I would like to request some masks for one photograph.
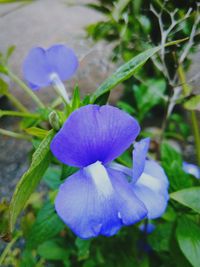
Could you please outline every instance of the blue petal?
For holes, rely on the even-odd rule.
[[[144,138],[146,139],[142,139],[140,142],[136,142],[134,145],[134,149],[132,154],[133,162],[133,172],[132,176],[133,182],[136,182],[137,180],[141,175],[144,169],[146,156],[148,151],[150,142],[150,138]]]
[[[196,165],[185,162],[183,162],[183,170],[187,173],[192,175],[198,179],[200,179],[200,168]]]
[[[23,72],[25,80],[29,82],[29,83],[39,87],[44,87],[49,85],[50,83],[49,75],[52,71],[51,66],[49,66],[46,57],[46,53],[44,49],[39,47],[35,48],[33,48],[29,53],[24,62],[23,67]]]
[[[147,160],[145,163],[145,168],[143,173],[136,183],[132,183],[132,187],[134,192],[139,199],[143,202],[146,207],[148,211],[148,218],[150,219],[154,219],[160,217],[165,211],[169,197],[168,194],[168,181],[166,176],[162,168],[155,161],[151,161]]]
[[[68,48],[63,45],[55,45],[46,50],[40,47],[34,48],[30,51],[24,62],[23,67],[23,72],[25,80],[29,83],[39,88],[47,86],[51,84],[51,74],[57,74],[62,81],[66,80],[70,78],[75,72],[78,66],[78,60],[72,49]]]
[[[96,105],[89,105],[80,108],[72,113],[61,129],[54,138],[51,144],[51,150],[57,159],[66,164],[78,167],[85,167],[97,161],[100,161],[105,164],[116,158],[121,154],[132,144],[139,132],[140,128],[136,120],[126,113],[114,107],[107,105],[100,107]]]
[[[100,162],[97,162],[81,170],[68,178],[61,186],[55,202],[56,211],[63,221],[71,228],[73,232],[81,238],[86,239],[100,235],[111,236],[115,234],[120,229],[122,225],[127,225],[132,224],[144,218],[147,212],[143,204],[136,198],[124,176],[119,172],[106,169]]]
[[[57,74],[59,76],[60,80],[64,81],[67,80],[73,76],[76,71],[78,67],[78,60],[73,50],[63,45],[55,45],[51,47],[46,51],[46,53],[49,67],[50,65],[51,67],[53,72]]]

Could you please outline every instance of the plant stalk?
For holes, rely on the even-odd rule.
[[[38,118],[41,116],[38,114],[33,114],[26,112],[11,111],[7,110],[0,110],[0,117],[5,116],[10,116],[25,117],[34,118]]]
[[[15,96],[8,92],[5,94],[7,97],[13,104],[17,109],[23,112],[28,112],[28,110]]]
[[[29,87],[14,74],[8,69],[7,71],[8,75],[14,82],[20,86],[20,88],[24,90],[33,100],[38,106],[40,108],[45,108],[44,104],[41,101]]]
[[[26,140],[31,141],[31,137],[25,134],[18,133],[7,130],[0,128],[0,134],[15,138],[19,139],[23,139]]]

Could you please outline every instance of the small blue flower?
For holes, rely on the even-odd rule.
[[[167,205],[169,197],[168,192],[168,187],[169,183],[164,171],[160,165],[156,161],[150,160],[146,160],[146,156],[149,147],[150,139],[148,138],[140,140],[142,141],[135,143],[133,154],[133,169],[131,170],[119,164],[113,163],[111,164],[112,168],[122,172],[130,177],[131,177],[131,183],[132,189],[136,196],[143,202],[145,206],[148,211],[147,215],[148,219],[154,219],[159,217],[165,212]]]
[[[200,167],[199,167],[196,165],[190,163],[184,162],[183,163],[183,170],[187,173],[192,175],[198,179],[200,179]]]
[[[147,210],[144,204],[139,200],[127,179],[125,174],[120,171],[113,169],[107,165],[125,151],[133,142],[139,133],[140,128],[136,120],[129,115],[118,109],[107,105],[100,107],[96,105],[89,105],[81,108],[72,113],[61,129],[54,138],[51,144],[51,150],[55,157],[62,162],[69,165],[79,167],[79,171],[69,177],[61,186],[55,201],[55,207],[58,214],[65,223],[73,230],[75,234],[84,239],[94,237],[98,235],[110,236],[115,234],[123,225],[131,225],[143,219],[147,214]]]
[[[24,78],[28,83],[30,87],[34,90],[51,85],[53,85],[59,92],[66,102],[69,102],[68,96],[62,83],[62,81],[66,81],[72,77],[76,71],[78,66],[78,60],[73,50],[63,45],[58,44],[51,47],[46,50],[40,47],[33,48],[29,53],[26,58],[24,62],[23,69]]]

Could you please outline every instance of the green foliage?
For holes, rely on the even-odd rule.
[[[191,98],[191,99],[185,102],[184,107],[189,110],[200,110],[200,95],[198,95]]]
[[[200,265],[200,229],[198,225],[197,225],[193,222],[185,217],[186,218],[182,218],[178,221],[178,225],[176,233],[178,242],[181,249],[184,254],[193,267],[199,267]]]
[[[27,248],[30,249],[36,248],[38,245],[43,243],[43,242],[48,240],[54,237],[64,229],[65,225],[57,215],[54,208],[54,205],[48,202],[42,207],[42,208],[39,212],[36,219],[29,232],[29,234],[27,238]]]
[[[178,202],[183,205],[188,207],[192,209],[196,212],[200,214],[200,187],[190,187],[192,188],[185,189],[175,192],[170,195],[170,197]]]
[[[42,141],[38,148],[33,155],[31,165],[28,171],[23,175],[18,184],[13,195],[9,208],[9,227],[8,232],[12,232],[18,216],[24,207],[31,194],[35,189],[41,179],[49,164],[50,163],[51,155],[49,147],[51,141],[54,135],[54,131],[50,131],[46,138]]]
[[[193,185],[193,181],[190,176],[190,175],[184,172],[183,170],[182,163],[182,159],[180,154],[168,144],[164,143],[163,143],[161,147],[161,154],[162,166],[163,166],[168,178],[170,182],[170,190],[171,192],[183,189],[184,188],[190,187]]]

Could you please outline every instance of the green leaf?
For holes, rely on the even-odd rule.
[[[12,45],[14,46],[10,46],[7,50],[6,55],[6,63],[8,60],[11,56],[15,50],[16,46]]]
[[[166,162],[165,163],[170,165],[173,161],[178,162],[182,167],[182,158],[180,153],[179,153],[173,148],[168,144],[166,143],[162,143],[161,148],[161,155],[162,161]]]
[[[184,107],[189,110],[200,110],[200,95],[198,95],[191,98],[191,99],[185,102]]]
[[[8,85],[4,80],[0,78],[0,95],[6,95],[6,94],[8,91]]]
[[[45,242],[39,246],[37,250],[39,255],[43,258],[49,260],[67,260],[69,257],[69,251],[65,248],[60,247],[57,242],[56,242],[52,240],[50,241]]]
[[[114,20],[118,22],[120,18],[122,15],[123,10],[124,10],[130,1],[131,0],[119,0],[114,6],[114,8],[111,14],[114,19]]]
[[[36,220],[32,226],[31,230],[30,228],[29,234],[27,240],[27,248],[35,248],[40,244],[52,238],[65,228],[64,224],[58,216],[55,211],[54,205],[49,202],[47,202],[39,212],[37,216]]]
[[[61,168],[50,166],[45,173],[43,177],[43,179],[45,182],[50,188],[54,190],[58,189],[60,185],[63,181],[60,180],[62,171]]]
[[[37,136],[35,137],[41,138],[45,138],[47,136],[48,132],[47,130],[36,127],[31,127],[24,130],[30,135]]]
[[[150,57],[151,57],[161,49],[161,46],[157,46],[149,49],[139,54],[126,63],[124,64],[119,68],[117,70],[114,74],[109,77],[106,81],[101,84],[99,88],[92,94],[91,98],[91,102],[94,103],[97,98],[102,95],[111,90],[120,83],[126,80],[136,73],[140,67],[142,67]],[[167,43],[166,46],[174,45],[184,41],[188,39],[189,38],[185,38],[185,39],[178,40]]]
[[[89,256],[89,252],[91,251],[89,251],[91,243],[91,240],[85,240],[78,238],[77,238],[75,242],[76,245],[78,249],[78,260],[84,260],[88,258]]]
[[[147,81],[147,84],[135,85],[133,87],[134,94],[137,102],[138,111],[140,120],[142,120],[148,111],[161,102],[163,102],[164,98],[164,92],[166,88],[166,84],[165,80],[161,79],[157,80],[153,79],[151,79]]]
[[[193,181],[191,178],[191,176],[183,171],[182,163],[182,159],[180,154],[168,144],[167,143],[163,143],[161,147],[161,155],[162,165],[165,171],[170,182],[170,192],[177,191],[183,189],[187,187],[191,187],[193,185]]]
[[[147,60],[157,52],[160,50],[160,46],[159,46],[147,50],[141,53],[123,65],[112,75],[104,82],[103,82],[97,90],[93,93],[91,97],[91,101],[93,102],[100,96],[111,90],[120,83],[126,80],[132,76],[142,65],[144,65]]]
[[[200,265],[200,227],[195,224],[195,223],[188,219],[183,217],[178,222],[178,226],[176,232],[177,239],[181,250],[185,256],[192,265],[194,267],[199,267]]]
[[[52,129],[49,133],[40,144],[38,148],[34,153],[32,157],[32,162],[30,167],[27,172],[26,171],[20,180],[17,185],[14,193],[12,197],[9,209],[9,232],[12,232],[18,216],[23,209],[26,203],[30,196],[37,186],[41,179],[44,173],[48,167],[50,162],[51,157],[50,146],[51,141],[54,135],[54,131]]]
[[[181,204],[188,207],[192,209],[198,213],[200,214],[200,187],[193,187],[185,189],[173,193],[169,196],[174,200],[175,200]]]
[[[149,235],[148,238],[149,243],[154,250],[158,252],[164,251],[168,251],[169,250],[169,246],[172,232],[173,224],[169,222],[166,222],[168,223],[158,225],[154,231],[154,232]]]
[[[80,92],[78,85],[76,85],[74,89],[71,104],[72,102],[71,106],[72,104],[72,111],[73,111],[80,107],[81,103]]]

